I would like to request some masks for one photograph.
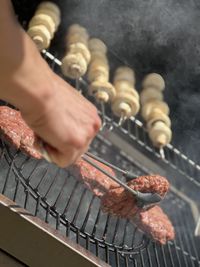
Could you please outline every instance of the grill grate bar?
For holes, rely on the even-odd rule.
[[[115,249],[115,257],[116,267],[119,267],[120,265],[119,260],[119,256],[118,249]]]
[[[68,221],[66,221],[66,236],[69,236],[70,232],[70,225]]]
[[[195,258],[195,260],[197,260],[200,266],[200,262],[199,255],[198,255],[196,246],[194,242],[194,238],[193,240],[192,235],[191,233],[189,234],[188,234],[190,241],[189,243],[191,244],[194,252]],[[187,228],[190,229],[190,226],[187,220],[186,219],[185,215],[184,217],[184,222]],[[192,259],[194,260],[193,256]]]
[[[8,181],[12,172],[13,167],[15,158],[16,158],[19,152],[20,151],[18,151],[13,158],[11,162],[10,167],[8,170],[5,181],[4,186],[2,191],[2,195],[3,193],[4,195],[7,188],[8,184]]]
[[[99,243],[97,239],[95,243],[96,252],[96,256],[99,257]]]
[[[184,243],[186,247],[186,249],[189,253],[191,256],[191,250],[189,244],[188,246],[189,242],[187,234],[187,228],[184,235],[182,235],[182,239],[185,239],[185,242]],[[178,210],[177,212],[177,216],[179,219],[180,220],[184,219],[183,218],[183,216],[180,216],[180,212]],[[189,266],[194,267],[194,265],[195,267],[194,262],[191,257],[189,257],[190,259],[190,263],[191,265]]]
[[[49,223],[50,207],[47,203],[46,212],[45,222],[48,223]]]
[[[166,256],[165,255],[164,248],[165,247],[161,246],[161,251],[164,264],[165,267],[167,267]],[[172,264],[173,267],[173,265],[171,255],[170,256],[170,260]]]
[[[81,230],[77,229],[76,236],[76,243],[79,244],[80,242],[80,231]]]
[[[84,231],[85,228],[90,215],[90,211],[93,203],[94,203],[95,197],[95,195],[93,195],[88,208],[85,219],[84,219],[81,229],[82,230]]]
[[[20,180],[18,179],[17,178],[16,185],[14,193],[13,199],[14,203],[16,201],[17,193],[19,188]]]
[[[153,267],[150,253],[149,248],[149,246],[146,248],[147,254],[148,257],[147,257],[149,265],[149,267]]]
[[[42,176],[41,177],[41,178],[35,189],[37,193],[38,191],[38,190],[44,179],[48,171],[48,168],[46,168],[46,169]]]
[[[77,180],[74,186],[70,196],[66,205],[62,214],[63,215],[65,215],[67,212],[69,206],[72,198],[78,185],[78,181]]]
[[[36,161],[36,163],[33,169],[29,175],[26,180],[27,184],[29,184],[31,180],[31,179],[33,176],[33,175],[37,168],[39,164],[39,161]],[[22,166],[21,169],[22,171]]]
[[[56,229],[59,230],[60,228],[60,215],[58,212],[56,215]]]
[[[160,267],[160,262],[158,256],[158,252],[156,246],[155,242],[154,244],[153,242],[153,248],[156,262],[157,266]]]
[[[145,266],[143,254],[143,253],[140,249],[140,254],[139,252],[141,262],[143,267],[144,266]]]
[[[29,191],[28,187],[24,189],[25,193],[25,200],[24,207],[26,210],[27,206],[29,199]]]
[[[127,230],[127,226],[129,221],[127,220],[126,220],[124,228],[124,232],[122,242],[122,246],[124,246],[126,236]]]
[[[195,256],[196,257],[191,256],[192,261],[197,260],[200,265],[199,257],[197,251],[196,245],[195,245],[193,237],[192,239],[192,234],[187,231],[186,232],[187,237],[187,241],[188,243],[186,244],[191,244],[191,246],[188,245],[188,246],[190,250],[191,255],[192,255],[192,252],[193,250],[193,252]],[[183,219],[184,223],[186,227],[186,229],[191,229],[191,224],[189,224],[189,223],[186,219],[186,214],[183,214],[182,218],[180,214],[179,213],[179,218]],[[191,252],[191,247],[192,249],[192,251]]]
[[[76,221],[81,207],[82,201],[87,191],[85,187],[83,192],[82,192],[78,206],[76,209],[76,211],[72,220],[72,222],[74,225]]]
[[[135,240],[137,229],[136,227],[135,227],[132,239],[132,248],[134,246]]]
[[[37,199],[35,212],[35,216],[37,216],[37,214],[38,214],[41,203],[41,197],[39,196],[38,195]]]
[[[176,230],[177,241],[178,239],[180,246],[181,247],[179,247],[181,251],[185,251],[184,250],[183,242],[181,234],[179,230],[179,226]],[[186,255],[187,254],[183,253],[183,259],[186,267],[187,265],[188,267],[187,258],[186,260]],[[178,225],[177,222],[176,218],[175,220],[175,224]],[[173,242],[176,244],[176,241]],[[190,256],[189,253],[188,255]]]
[[[116,237],[119,226],[120,221],[118,217],[117,219],[117,222],[116,223],[114,232],[113,237],[111,243],[114,243],[114,241]]]
[[[86,237],[86,249],[89,250],[90,250],[90,240],[88,234]]]
[[[53,178],[52,182],[51,182],[49,187],[46,192],[43,198],[46,200],[46,199],[48,195],[56,180],[60,171],[60,169],[57,169],[56,173]]]
[[[179,266],[175,266],[172,254],[171,248],[169,244],[167,242],[167,248],[169,252],[170,260],[172,267],[177,267]],[[180,259],[176,249],[175,244],[174,246],[175,250],[174,250],[177,257],[178,262],[180,267],[181,267]]]
[[[95,234],[97,229],[97,225],[99,221],[101,212],[100,208],[98,211],[98,212],[95,222],[94,227],[92,233],[93,237]]]
[[[109,256],[110,252],[109,254],[109,249],[107,245],[106,244],[105,251],[106,249],[105,253],[106,252],[105,256],[106,258],[105,259],[108,264],[110,263]]]
[[[60,191],[59,192],[58,196],[56,197],[55,201],[52,206],[52,208],[56,210],[56,206],[62,194],[64,189],[67,184],[67,179],[65,179]]]
[[[126,255],[124,258],[125,266],[128,267],[129,267],[128,258]]]
[[[109,222],[111,218],[110,214],[109,213],[106,219],[106,224],[103,234],[103,238],[106,239],[106,237],[108,229]]]
[[[31,158],[27,156],[23,162],[22,163],[20,167],[19,168],[20,171],[22,171],[24,167],[29,161],[30,159],[31,161]]]

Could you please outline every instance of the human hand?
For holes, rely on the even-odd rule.
[[[59,77],[52,73],[51,94],[48,96],[49,100],[44,99],[44,110],[42,113],[38,112],[37,108],[33,110],[24,112],[22,110],[22,115],[26,122],[43,141],[45,141],[45,147],[52,161],[58,164],[59,166],[64,167],[71,164],[77,160],[83,153],[87,151],[89,145],[99,129],[101,124],[100,119],[97,114],[96,108],[73,88]]]
[[[1,60],[0,71],[0,98],[10,103],[19,108],[25,121],[43,141],[47,144],[46,148],[53,162],[62,167],[72,164],[75,161],[86,151],[90,143],[98,131],[101,123],[95,107],[61,78],[54,74],[45,61],[40,55],[31,39],[28,36],[15,22],[10,28],[11,34],[7,30],[3,43],[0,44],[0,56]]]

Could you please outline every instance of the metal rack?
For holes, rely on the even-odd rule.
[[[192,213],[190,204],[176,192],[171,191],[161,205],[170,217],[176,229],[176,239],[163,247],[153,242],[136,227],[127,220],[117,218],[104,213],[100,210],[100,200],[87,190],[83,183],[78,180],[66,169],[61,169],[44,161],[38,161],[30,158],[8,146],[5,142],[1,142],[1,156],[0,165],[1,171],[0,188],[0,192],[14,201],[61,232],[112,266],[181,266],[195,267],[200,265],[198,246],[200,241],[198,237],[194,237],[195,222]],[[123,137],[134,146],[152,159],[159,160],[159,165],[169,166],[168,172],[172,173],[174,171],[196,187],[200,187],[199,174],[200,167],[171,145],[165,149],[166,160],[161,160],[159,153],[152,147],[142,123],[138,120],[133,118],[122,125],[122,127],[117,127],[117,122],[115,118],[111,121],[109,110],[107,111],[106,121],[113,124],[116,134]],[[107,131],[105,130],[95,139],[91,147],[91,151],[104,158],[107,156],[113,163],[123,168],[125,167],[141,175],[149,171],[149,170],[127,155],[105,138]],[[49,58],[51,67],[59,74],[60,61],[48,52],[45,52],[45,56]],[[194,175],[194,172],[198,174],[198,176]]]
[[[76,177],[72,177],[66,169],[62,170],[43,161],[39,161],[31,159],[19,152],[9,148],[5,143],[1,144],[2,149],[0,165],[2,170],[0,188],[2,193],[32,213],[48,223],[99,257],[114,266],[200,266],[198,251],[195,244],[196,241],[192,232],[194,228],[194,221],[190,221],[192,217],[190,205],[171,191],[162,205],[169,215],[175,225],[176,233],[176,241],[170,242],[165,246],[158,245],[150,241],[147,237],[128,221],[115,218],[101,212],[99,200],[90,193]],[[100,155],[104,154],[107,148],[106,154],[113,153],[113,147],[103,143],[100,137],[93,144],[92,149],[96,151]],[[118,151],[116,160],[130,164],[139,172],[144,172],[131,162],[124,155],[119,158],[120,152]],[[174,210],[172,210],[169,203],[173,203]],[[95,149],[99,146],[99,152]]]

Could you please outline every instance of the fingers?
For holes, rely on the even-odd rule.
[[[43,155],[46,160],[50,162],[53,162],[59,166],[59,167],[64,168],[69,166],[79,160],[80,160],[82,155],[87,151],[89,147],[89,143],[81,150],[75,150],[73,146],[68,145],[67,150],[63,153],[45,144],[44,147],[44,151],[43,149],[44,154]]]
[[[47,152],[51,161],[58,165],[60,167],[64,168],[68,166],[69,166],[75,162],[78,157],[78,151],[75,151],[72,146],[69,146],[67,151],[64,153],[61,152],[56,149],[49,146],[45,146],[45,149]]]
[[[45,143],[45,149],[51,160],[59,166],[61,167],[65,167],[70,165],[80,158],[88,149],[89,145],[101,127],[101,122],[96,107],[68,84],[57,76],[53,74],[53,79],[51,85],[53,88],[53,93],[41,102],[46,106],[43,109],[44,113],[38,112],[37,107],[31,109],[30,116],[24,116],[24,118],[28,124],[34,131]]]

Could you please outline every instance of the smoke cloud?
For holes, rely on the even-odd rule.
[[[164,76],[166,82],[165,99],[170,106],[174,137],[173,140],[176,145],[181,147],[189,156],[194,157],[198,160],[200,149],[194,145],[199,142],[200,136],[200,118],[199,114],[200,104],[200,80],[199,76],[200,72],[200,19],[199,14],[200,2],[193,0],[181,0],[177,1],[173,0],[116,0],[112,1],[108,0],[83,0],[79,1],[59,1],[62,7],[64,19],[62,30],[63,33],[71,23],[80,23],[87,28],[91,36],[98,37],[105,41],[109,48],[110,52],[111,66],[116,66],[122,64],[121,60],[133,67],[136,72],[138,82],[137,87],[140,91],[140,83],[144,75],[150,72],[157,72]],[[113,57],[112,53],[117,54],[120,60]]]

